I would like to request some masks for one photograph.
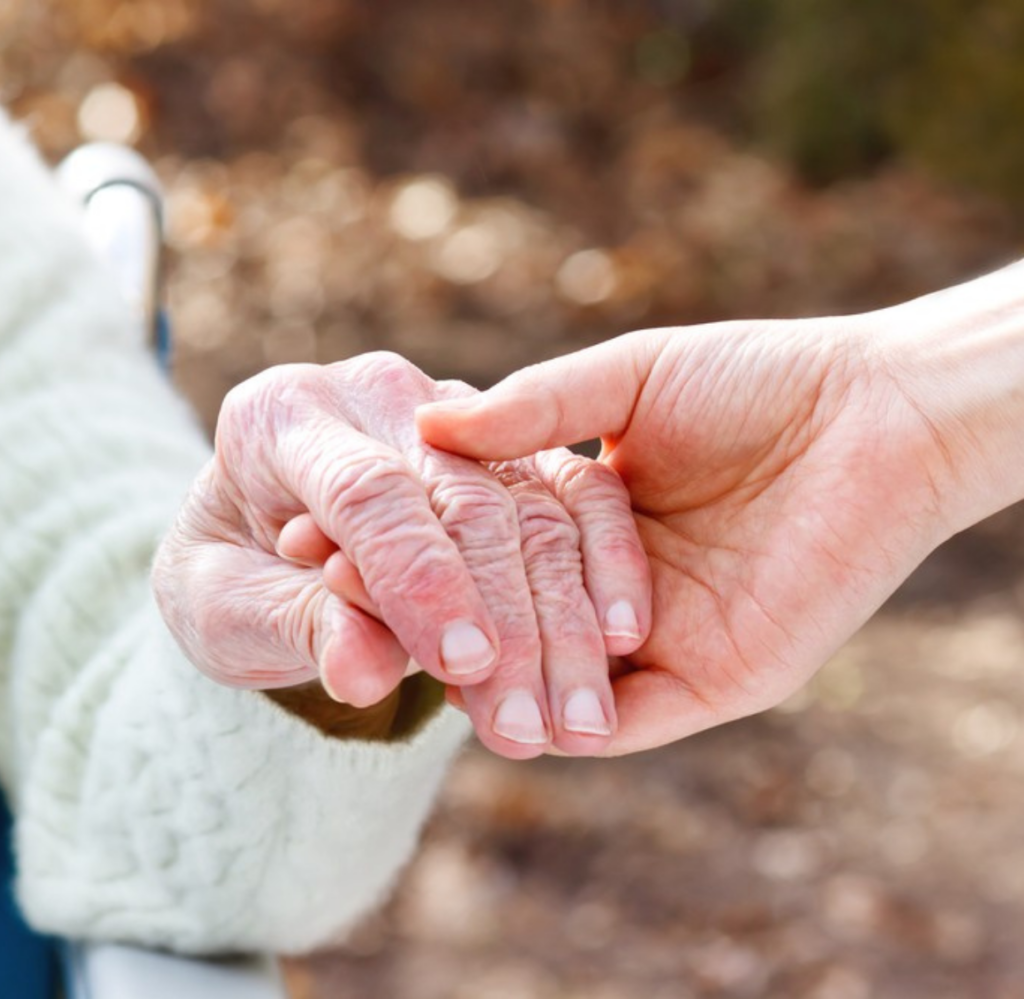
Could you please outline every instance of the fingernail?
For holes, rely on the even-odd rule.
[[[546,729],[538,704],[532,695],[525,691],[513,691],[500,703],[494,717],[492,728],[495,733],[518,743],[529,745],[545,744],[548,740]]]
[[[611,605],[605,615],[604,634],[609,637],[624,637],[637,639],[641,637],[637,616],[631,604],[623,599]]]
[[[327,665],[330,661],[340,633],[344,626],[344,615],[341,608],[336,600],[329,600],[327,608],[322,621],[320,639],[320,649],[316,664],[320,681],[325,691],[331,699],[340,703],[344,703],[344,699],[337,690],[332,687],[328,677]]]
[[[329,671],[325,668],[335,640],[332,636],[325,644],[320,657],[320,661],[318,670],[320,682],[328,696],[333,700],[339,703],[346,703],[344,698],[337,690],[332,687],[329,677]]]
[[[459,676],[467,675],[484,670],[494,661],[496,653],[494,648],[484,633],[474,624],[464,621],[458,621],[449,625],[442,635],[440,652],[443,665],[449,673]]]
[[[563,714],[563,725],[566,730],[576,733],[607,736],[611,734],[611,729],[599,699],[593,689],[581,688],[573,692],[564,705]]]
[[[320,682],[324,690],[331,699],[336,702],[342,704],[346,703],[345,698],[331,686],[326,674],[320,674]]]

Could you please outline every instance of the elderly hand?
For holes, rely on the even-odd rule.
[[[637,333],[522,371],[479,396],[425,407],[416,417],[425,440],[456,453],[482,459],[505,459],[598,436],[604,437],[603,463],[620,474],[629,491],[654,576],[654,619],[650,640],[628,660],[634,670],[613,681],[620,729],[608,752],[617,754],[652,747],[775,704],[807,680],[934,547],[970,519],[953,509],[965,496],[957,480],[974,474],[954,454],[954,414],[972,402],[949,397],[972,391],[979,410],[988,391],[990,420],[1017,412],[1014,446],[1009,429],[988,468],[1020,464],[1021,339],[1003,352],[1002,365],[1019,373],[1014,384],[994,360],[988,381],[972,375],[972,350],[992,350],[992,324],[971,323],[971,306],[940,296],[894,314],[787,322],[743,322]],[[960,325],[981,347],[924,335],[960,310]],[[982,484],[974,491],[988,503],[997,491]],[[1018,305],[1016,327],[1003,318],[1004,337],[1021,328]]]
[[[647,564],[622,483],[606,467],[562,450],[490,467],[436,450],[421,441],[412,422],[416,405],[471,392],[465,385],[434,382],[398,356],[376,354],[329,366],[285,366],[265,372],[229,393],[218,422],[215,457],[198,479],[157,559],[153,581],[165,619],[194,664],[221,683],[265,689],[294,685],[318,676],[335,699],[359,706],[377,703],[401,682],[411,659],[438,680],[459,687],[481,740],[497,753],[523,759],[553,747],[576,755],[605,750],[617,725],[606,656],[633,652],[650,628],[650,584]]]

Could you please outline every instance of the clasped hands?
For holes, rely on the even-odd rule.
[[[563,449],[487,465],[432,448],[415,431],[414,410],[421,404],[471,393],[462,383],[436,383],[400,357],[379,352],[329,366],[291,365],[270,369],[229,393],[219,418],[214,457],[195,485],[158,558],[154,578],[164,616],[193,663],[220,683],[249,688],[281,688],[317,678],[334,699],[365,707],[386,697],[411,669],[420,668],[454,689],[484,743],[497,753],[521,760],[554,747],[565,753],[591,755],[608,749],[617,725],[607,657],[634,653],[650,632],[650,575],[628,496],[615,471]]]
[[[931,412],[915,381],[919,352],[907,334],[904,349],[885,330],[913,327],[913,309],[903,316],[736,323],[639,332],[518,373],[486,393],[431,379],[394,355],[370,355],[327,367],[289,366],[267,371],[229,394],[218,424],[215,457],[196,483],[157,560],[153,579],[164,616],[191,660],[214,679],[237,686],[271,689],[319,679],[335,699],[358,707],[380,701],[415,667],[442,681],[490,750],[520,760],[551,750],[574,755],[612,755],[656,746],[775,704],[806,681],[935,546],[957,529],[947,502],[961,473],[940,411]],[[604,440],[600,461],[585,460],[560,446],[595,437]]]

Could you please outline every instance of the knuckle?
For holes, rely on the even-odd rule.
[[[215,437],[218,453],[230,452],[251,444],[255,429],[268,442],[275,442],[294,425],[302,422],[302,416],[317,404],[323,393],[323,373],[319,366],[311,364],[289,364],[270,368],[232,388],[224,398],[218,417]]]
[[[438,545],[433,537],[407,537],[403,538],[395,559],[396,591],[401,594],[401,599],[417,605],[436,604],[446,596],[456,592],[462,580],[462,573],[451,552]]]
[[[215,449],[219,458],[223,460],[241,445],[246,429],[258,424],[257,417],[259,406],[259,389],[249,381],[232,388],[224,398],[217,419],[215,434]]]
[[[649,560],[635,532],[615,524],[605,525],[593,538],[588,538],[584,528],[582,545],[588,556],[599,564],[613,566],[616,573],[627,572],[633,575],[645,575],[649,570]]]
[[[579,560],[580,531],[564,510],[554,502],[539,499],[531,502],[524,502],[520,508],[520,532],[524,554],[535,557],[565,557],[570,554],[574,560]]]
[[[445,476],[433,483],[430,492],[431,504],[447,533],[460,536],[468,532],[475,532],[503,536],[515,533],[517,522],[516,505],[512,498],[500,484],[483,481],[467,483],[454,476]]]
[[[435,632],[439,623],[464,604],[468,577],[456,553],[424,531],[401,526],[381,536],[376,558],[371,557],[364,563],[363,574],[366,587],[381,609],[383,619],[391,628],[400,630],[411,654],[424,639]]]
[[[390,372],[398,372],[402,373],[412,370],[417,370],[413,364],[396,352],[385,350],[377,350],[365,353],[349,362],[343,362],[361,368],[363,372],[374,371],[383,374]]]
[[[388,351],[375,351],[343,363],[345,376],[350,380],[368,388],[403,394],[421,394],[425,386],[432,381],[416,366],[398,354]]]
[[[267,369],[232,388],[225,397],[221,410],[221,419],[251,418],[254,413],[263,413],[279,399],[285,399],[319,387],[322,380],[322,369],[312,364],[286,364]]]
[[[445,379],[436,383],[437,392],[438,398],[450,399],[451,398],[460,398],[478,394],[479,390],[468,383],[459,379]]]
[[[274,369],[268,369],[232,387],[224,397],[220,412],[221,419],[229,418],[240,412],[246,412],[253,404],[266,390],[269,384],[276,380],[276,375]]]
[[[324,456],[317,461],[315,489],[321,492],[320,500],[331,521],[357,528],[372,525],[379,518],[385,526],[393,518],[407,515],[413,474],[404,459],[398,453],[382,453],[373,449],[365,448],[348,454],[345,461],[338,462],[333,456]]]
[[[514,460],[493,461],[487,462],[486,467],[491,476],[507,490],[512,493],[516,493],[528,487],[532,489],[532,484],[537,478],[536,472],[528,459],[512,459]]]
[[[605,509],[609,503],[629,507],[629,496],[624,484],[618,474],[606,465],[588,458],[570,453],[568,457],[558,456],[553,475],[553,487],[558,494],[566,497],[567,501],[583,505],[598,505]]]
[[[430,510],[421,486],[400,454],[366,453],[325,472],[324,488],[329,492],[328,515],[337,528],[343,551],[359,569],[370,597],[381,606],[402,614],[402,605],[439,608],[465,597],[466,571],[454,542],[446,535]]]

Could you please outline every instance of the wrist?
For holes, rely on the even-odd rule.
[[[976,280],[866,316],[889,374],[926,425],[933,452],[930,465],[949,536],[1024,498],[1024,264],[1017,264]]]
[[[260,696],[268,697],[289,713],[303,720],[330,738],[364,741],[391,741],[405,738],[413,734],[427,718],[432,716],[443,702],[443,688],[424,672],[406,678],[391,694],[376,704],[361,709],[331,699],[318,679],[299,686],[259,691]]]
[[[260,692],[290,713],[306,722],[328,737],[369,741],[387,740],[390,736],[400,699],[399,687],[381,701],[362,709],[335,701],[327,694],[319,680],[314,680],[297,686],[265,690]]]

